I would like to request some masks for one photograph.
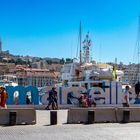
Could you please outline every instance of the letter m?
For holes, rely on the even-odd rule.
[[[25,86],[18,86],[14,87],[12,86],[8,86],[7,85],[6,90],[8,94],[7,104],[12,104],[10,105],[14,104],[14,93],[17,91],[19,95],[18,96],[18,104],[21,105],[25,105],[26,103],[26,98],[27,92],[30,92],[31,94],[31,102],[36,105],[40,104],[39,103],[39,93],[37,88],[33,86],[23,87]]]

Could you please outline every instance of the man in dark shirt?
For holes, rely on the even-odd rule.
[[[44,109],[50,110],[50,106],[52,105],[52,108],[53,110],[58,109],[58,105],[57,98],[58,100],[57,92],[55,87],[54,86],[50,92],[49,90],[49,102],[46,108]]]
[[[135,84],[135,88],[136,98],[140,97],[139,96],[140,90],[140,82],[139,81]]]

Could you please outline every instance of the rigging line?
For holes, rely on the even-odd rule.
[[[140,16],[139,14],[138,23],[137,35],[136,42],[134,51],[133,60],[132,62],[135,64],[138,64],[136,68],[136,65],[133,65],[133,63],[131,68],[134,70],[132,77],[131,76],[129,83],[131,81],[134,83],[132,84],[136,84],[133,82],[138,80],[139,82],[139,68],[140,54]],[[130,71],[129,73],[131,73]]]
[[[136,38],[135,46],[134,49],[133,56],[132,63],[137,63],[137,53],[138,49],[137,51],[138,47],[137,49],[137,43],[138,39]],[[138,33],[137,32],[137,34],[138,34]]]
[[[137,43],[138,51],[138,63],[139,65],[139,61],[140,49],[140,45],[139,47],[140,43],[140,15],[139,17],[138,30],[138,39]]]
[[[139,70],[140,65],[139,67],[140,55],[140,0],[138,2],[138,7],[139,11],[138,15],[139,13],[138,17],[138,21],[137,34],[135,46],[134,50],[132,63],[137,64],[139,64],[137,66],[132,64],[132,67],[131,67],[134,71],[132,75],[132,77],[131,77],[129,82],[135,80],[133,81],[138,81],[137,80],[139,81],[139,74],[138,75],[140,68]],[[131,73],[130,70],[129,73]],[[135,84],[134,82],[132,83]]]
[[[138,61],[137,74],[137,78],[138,82],[140,79],[139,75],[140,69],[140,63],[139,65],[140,59],[140,10],[139,12],[139,16],[138,23],[139,21],[138,26],[138,43],[137,41],[138,45],[137,43],[138,47]],[[140,9],[140,0],[139,1],[139,11]]]
[[[137,44],[138,48],[138,69],[137,67],[138,80],[139,82],[139,65],[140,53],[140,16],[139,14],[139,18],[138,31],[138,40]]]
[[[73,52],[72,54],[73,50],[73,43],[71,41],[71,59],[73,59]]]
[[[138,0],[138,10],[139,12],[138,12],[138,26],[137,26],[137,37],[136,37],[136,44],[135,43],[134,54],[133,54],[133,59],[132,60],[133,63],[135,63],[135,61],[138,61],[138,62],[136,62],[136,63],[139,63],[139,60],[138,60],[139,59],[139,52],[140,51],[139,48],[138,49],[139,41],[140,41],[140,0]],[[137,59],[136,56],[138,57]],[[136,60],[134,60],[136,58]],[[135,52],[136,51],[136,52]]]
[[[100,42],[99,51],[99,63],[101,63],[101,59],[102,51],[101,53],[102,47],[101,43]]]
[[[132,62],[137,64],[138,62],[138,66],[135,70],[135,65],[132,65],[132,69],[134,69],[134,72],[132,78],[130,79],[132,82],[133,78],[135,80],[139,80],[139,75],[138,77],[139,70],[139,66],[140,52],[140,13],[139,15],[138,22],[137,35],[135,47],[134,49],[133,60]]]
[[[139,61],[140,57],[139,59],[140,53],[140,45],[139,47],[140,43],[140,0],[139,0],[139,4],[137,5],[139,5],[139,9],[138,22],[138,33],[137,40],[138,54],[138,63],[139,65]]]
[[[76,58],[78,58],[79,53],[79,49],[80,37],[80,33],[78,31],[78,35],[76,36],[78,36],[77,49],[76,54]]]
[[[138,18],[138,20],[137,33],[137,35],[135,45],[134,51],[133,58],[132,62],[134,63],[135,61],[138,61],[138,57],[137,59],[138,55],[138,48],[139,34],[139,27],[140,29],[139,25],[140,23],[138,22],[140,22]],[[136,62],[137,63],[139,62]]]
[[[81,25],[82,27],[81,22],[80,20],[80,32],[79,36],[80,40],[80,55],[79,53],[80,57],[80,66],[82,63],[82,43],[81,45],[82,41],[82,29]]]

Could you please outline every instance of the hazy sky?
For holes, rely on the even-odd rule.
[[[80,19],[82,22],[82,37],[83,39],[89,30],[92,46],[92,56],[94,60],[102,62],[114,62],[116,56],[119,64],[120,60],[125,63],[134,62],[133,59],[137,55],[133,53],[136,52],[135,47],[138,29],[138,17],[140,9],[139,0],[0,0],[0,34],[3,44],[3,50],[9,50],[12,54],[21,55],[27,55],[43,57],[54,57],[65,58],[69,57],[71,58],[76,57],[76,55],[78,40],[79,27]]]

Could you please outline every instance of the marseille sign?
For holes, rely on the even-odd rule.
[[[81,93],[82,93],[86,92],[89,97],[89,95],[93,98],[94,98],[97,104],[117,105],[122,103],[122,86],[120,82],[110,81],[112,82],[106,81],[104,82],[103,82],[102,86],[95,86],[91,87],[86,90],[85,88],[81,87],[57,87],[58,99],[58,104],[63,105],[73,104],[74,105],[78,104],[78,100],[76,100],[80,97]],[[7,104],[11,105],[16,104],[21,105],[25,105],[26,103],[26,96],[29,92],[30,93],[31,101],[31,103],[35,105],[39,105],[48,104],[49,91],[50,91],[52,87],[47,87],[39,89],[33,86],[23,87],[25,86],[18,86],[14,87],[10,86],[8,86],[7,85],[6,90],[8,94]],[[130,101],[132,104],[137,103],[134,99],[131,96]],[[18,101],[15,104],[15,93],[18,93],[18,97],[16,97]]]

